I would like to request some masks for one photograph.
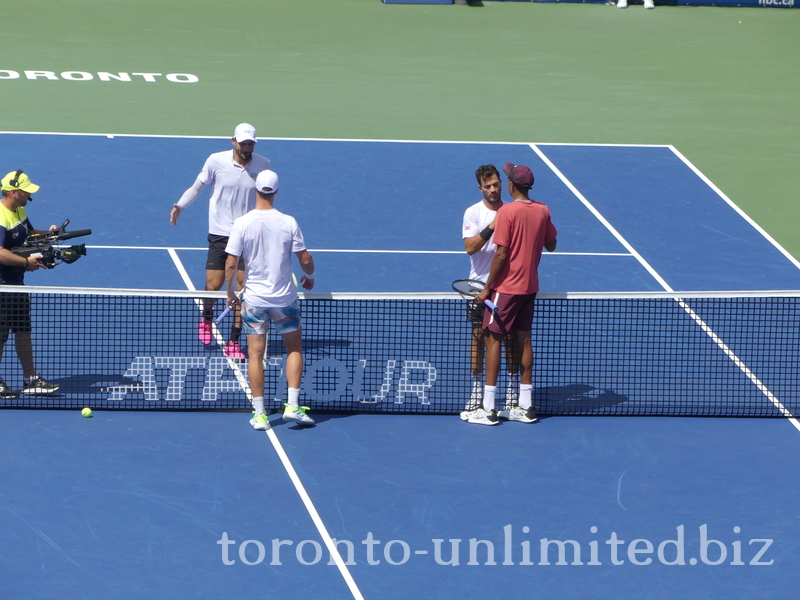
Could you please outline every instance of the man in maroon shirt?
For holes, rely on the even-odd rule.
[[[533,424],[537,419],[532,403],[532,363],[531,332],[535,297],[539,289],[538,268],[543,248],[550,252],[555,251],[557,231],[552,222],[548,206],[527,197],[534,182],[534,177],[529,167],[507,163],[503,169],[508,179],[508,190],[513,201],[498,209],[493,241],[497,247],[485,288],[477,297],[480,302],[488,298],[498,307],[496,313],[486,309],[484,316],[486,351],[486,376],[482,408],[461,413],[461,418],[469,423],[496,425],[499,418]],[[500,367],[501,340],[511,331],[514,335],[520,359],[520,382],[519,405],[502,411],[498,414],[495,410],[496,385]]]

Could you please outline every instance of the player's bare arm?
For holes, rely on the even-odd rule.
[[[493,234],[496,223],[496,217],[489,226],[477,234],[468,238],[464,238],[464,242],[465,250],[470,256],[481,250],[490,239]]]
[[[300,264],[301,269],[304,274],[301,278],[300,282],[302,287],[307,290],[313,289],[315,280],[315,270],[313,258],[311,254],[306,250],[296,252],[295,254]]]

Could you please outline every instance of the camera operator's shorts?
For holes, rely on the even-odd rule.
[[[242,303],[241,314],[243,323],[242,332],[246,334],[266,334],[271,320],[274,324],[278,334],[285,334],[299,330],[302,325],[300,311],[297,302],[285,307],[252,307]]]
[[[485,309],[485,304],[474,299],[467,300],[466,315],[466,321],[474,325],[482,326]]]
[[[28,294],[24,293],[0,293],[0,342],[4,343],[8,340],[9,333],[26,333],[31,332],[30,301]]]
[[[230,237],[210,234],[207,237],[209,244],[206,267],[207,270],[220,270],[224,271],[226,262],[228,255],[225,251]],[[238,270],[244,270],[244,260],[240,258]]]

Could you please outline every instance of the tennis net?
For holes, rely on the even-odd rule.
[[[786,417],[800,410],[797,387],[800,364],[800,292],[539,294],[532,338],[535,359],[533,378],[535,408],[540,415],[649,415]],[[197,330],[203,298],[223,299],[223,293],[80,288],[24,287],[31,308],[33,351],[39,375],[62,386],[56,394],[0,399],[0,407],[172,410],[249,410],[246,360],[226,359],[221,352],[234,318],[229,317],[214,329],[214,342],[206,347],[198,339]],[[470,325],[465,318],[466,302],[451,293],[434,294],[306,294],[301,302],[305,367],[300,402],[316,411],[455,414],[464,409],[470,397]],[[265,366],[267,408],[280,409],[286,400],[285,353],[280,338],[271,329]],[[0,376],[13,390],[22,388],[22,372],[15,353],[13,332],[0,361]],[[11,306],[19,300],[20,288],[0,286],[0,326],[14,328]],[[498,386],[498,405],[502,405],[508,382],[505,363]]]

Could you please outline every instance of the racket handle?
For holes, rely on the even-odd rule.
[[[484,302],[487,307],[493,312],[497,312],[498,308],[494,303],[487,299],[485,299]]]
[[[227,315],[233,310],[233,307],[227,307],[215,321],[215,324],[219,324],[222,320],[224,320]]]

